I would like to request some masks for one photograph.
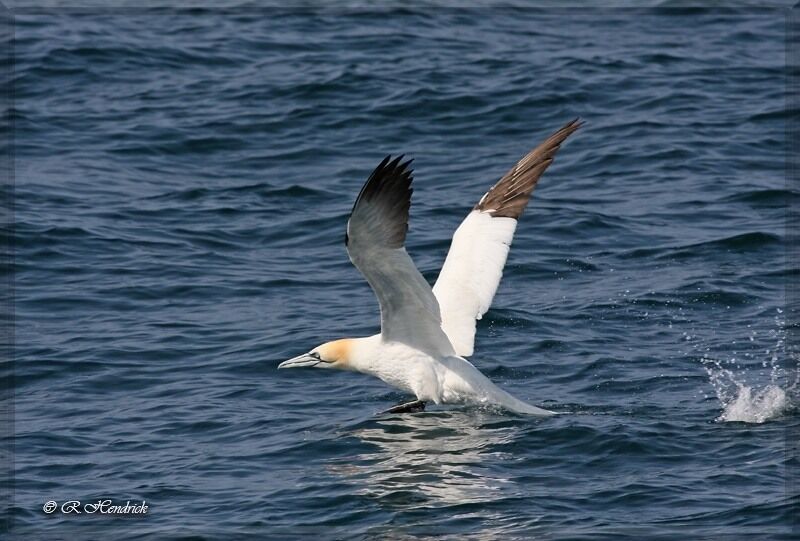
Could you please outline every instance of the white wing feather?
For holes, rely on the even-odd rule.
[[[504,217],[492,217],[490,213],[473,210],[456,230],[445,262],[433,290],[439,302],[443,329],[458,355],[467,356],[473,354],[476,323],[490,307],[500,282],[517,223],[516,219]]]
[[[448,255],[433,290],[439,303],[443,328],[458,355],[467,357],[473,353],[476,323],[489,308],[497,290],[519,217],[524,210],[539,179],[551,163],[562,142],[582,125],[576,118],[564,126],[527,154],[482,197],[474,209],[461,224],[454,235]]]

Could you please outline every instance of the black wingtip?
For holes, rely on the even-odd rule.
[[[402,178],[409,186],[413,180],[412,173],[414,172],[408,166],[413,162],[413,158],[401,163],[406,154],[401,154],[395,157],[388,154],[372,172],[367,181],[362,188],[354,205],[354,209],[360,199],[370,199],[383,189],[386,185],[393,184]]]
[[[398,225],[402,222],[402,228],[392,231],[386,242],[393,246],[397,245],[402,246],[407,228],[408,211],[412,192],[413,170],[409,167],[414,159],[404,161],[405,153],[397,156],[387,155],[372,172],[360,191],[353,206],[351,218],[361,202],[375,202],[386,216],[393,217]],[[345,245],[349,244],[349,237],[346,232],[345,239]]]

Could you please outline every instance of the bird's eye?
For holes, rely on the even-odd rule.
[[[309,355],[314,358],[318,360],[321,360],[319,353],[315,352],[310,352]]]

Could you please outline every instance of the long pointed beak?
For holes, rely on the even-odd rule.
[[[283,362],[278,365],[278,369],[287,368],[291,368],[312,367],[322,362],[317,358],[313,357],[306,353]]]

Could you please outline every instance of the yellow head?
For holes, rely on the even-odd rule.
[[[353,339],[341,339],[322,344],[308,352],[283,362],[279,364],[278,368],[295,368],[306,367],[329,368],[347,369],[349,365],[354,341]]]

